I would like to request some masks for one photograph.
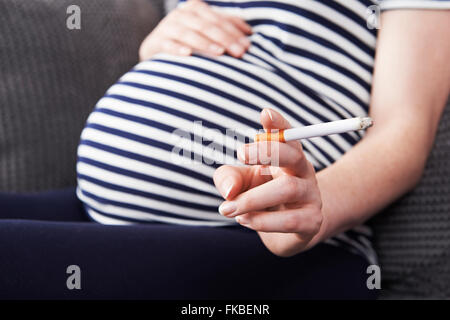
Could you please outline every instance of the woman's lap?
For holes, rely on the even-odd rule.
[[[66,189],[36,193],[0,193],[0,202],[1,206],[0,215],[0,219],[24,219],[35,220],[58,221],[89,221],[84,211],[82,204],[76,196],[75,189],[72,187]]]
[[[0,270],[1,298],[93,298],[204,299],[275,298],[295,299],[312,298],[373,298],[375,294],[366,288],[366,274],[367,262],[362,258],[339,248],[324,244],[289,259],[279,258],[267,251],[256,233],[239,227],[213,228],[157,224],[126,226],[109,226],[92,223],[67,221],[81,220],[78,204],[70,199],[75,196],[73,190],[48,193],[22,196],[0,195],[0,203],[6,203],[11,210],[10,214],[2,213],[0,224]],[[68,290],[66,286],[67,275],[66,270],[69,265],[78,265],[81,269],[81,290]],[[32,221],[31,219],[50,220],[54,221]],[[15,217],[29,220],[10,220]]]

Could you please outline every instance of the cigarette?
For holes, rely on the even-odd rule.
[[[373,120],[369,117],[357,117],[348,119],[329,122],[301,127],[282,130],[275,132],[262,133],[255,136],[255,142],[264,141],[275,141],[284,142],[324,136],[343,133],[352,131],[365,130],[373,125]]]

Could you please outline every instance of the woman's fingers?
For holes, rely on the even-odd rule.
[[[226,217],[235,218],[237,222],[246,227],[264,233],[279,233],[290,234],[300,238],[303,243],[308,243],[319,231],[322,224],[322,202],[313,166],[306,158],[298,141],[284,143],[273,141],[265,141],[245,145],[238,153],[238,158],[245,163],[253,165],[248,167],[239,167],[223,166],[217,170],[214,179],[216,185],[226,200],[219,206],[219,212]],[[264,109],[260,117],[266,130],[291,128],[289,122],[276,111],[269,109]],[[265,175],[260,172],[269,166],[271,175]]]
[[[236,221],[243,226],[261,232],[297,233],[304,241],[309,241],[320,229],[323,219],[320,209],[315,206],[310,205],[297,209],[290,209],[278,211],[262,211],[249,213],[236,217]]]
[[[200,53],[212,55],[222,55],[226,51],[237,58],[243,55],[251,43],[242,35],[234,36],[228,33],[216,24],[200,19],[195,14],[188,12],[180,14],[180,19],[173,20],[170,26],[163,30],[166,39],[177,41],[191,48]]]
[[[314,169],[304,155],[302,146],[299,141],[291,141],[284,143],[273,141],[259,141],[261,142],[252,143],[242,146],[238,153],[238,157],[243,163],[251,165],[263,165],[282,168],[286,173],[303,177],[308,177],[315,173]],[[274,110],[266,108],[261,113],[261,122],[266,131],[273,130],[282,130],[291,128],[290,124],[281,114]]]
[[[231,201],[224,201],[219,208],[219,212],[223,215],[230,218],[251,212],[258,211],[263,211],[269,208],[278,206],[282,204],[287,204],[297,202],[305,202],[309,200],[308,187],[308,181],[291,175],[284,175],[282,176],[250,189],[240,194]]]
[[[169,28],[165,28],[161,37],[165,40],[162,41],[172,40],[170,41],[177,41],[185,46],[189,47],[194,51],[205,54],[212,55],[220,55],[224,53],[225,49],[211,40],[207,37],[191,28],[185,26],[185,24],[190,22],[173,22]]]
[[[263,141],[244,145],[243,145],[238,153],[239,160],[248,165],[262,165],[285,168],[289,169],[289,173],[300,177],[305,176],[309,169],[308,162],[301,149],[297,146],[295,147],[289,144],[273,141]]]
[[[224,198],[228,200],[233,199],[236,195],[249,189],[257,185],[265,183],[270,178],[259,174],[259,167],[249,167],[239,166],[223,165],[216,170],[213,177],[214,181],[216,187]]]
[[[194,12],[206,20],[219,25],[224,25],[224,28],[235,34],[239,34],[243,33],[248,35],[252,33],[251,26],[242,19],[242,18],[221,12],[215,10],[205,3],[201,1],[189,1],[185,7],[186,9]]]
[[[245,181],[246,179],[248,167],[239,167],[227,165],[223,165],[216,170],[213,177],[215,185],[218,190],[224,199],[231,199],[244,189]]]
[[[225,26],[224,27],[233,33],[236,33],[236,29],[243,33],[248,34],[252,34],[251,26],[248,24],[241,18],[216,11],[208,5],[202,1],[187,1],[185,8],[195,12],[206,20],[214,23],[225,22]],[[225,19],[226,21],[222,21]]]
[[[226,52],[239,59],[247,50],[251,42],[247,39],[246,35],[251,33],[251,27],[241,19],[237,17],[233,17],[214,10],[204,2],[197,0],[190,0],[185,3],[173,11],[166,17],[161,22],[149,36],[144,40],[139,51],[141,60],[147,59],[159,52],[162,52],[179,55],[189,55],[193,52],[215,56],[221,55]]]
[[[186,25],[186,27],[191,28],[209,39],[217,45],[224,48],[230,55],[237,57],[241,57],[249,47],[250,43],[245,34],[248,30],[250,26],[243,21],[239,22],[238,18],[231,19],[228,15],[214,11],[209,5],[201,1],[188,1],[185,6],[179,9],[178,15],[181,16],[177,20]],[[245,31],[241,30],[242,27]]]
[[[232,22],[224,16],[215,12],[208,7],[204,8],[205,9],[195,11],[195,15],[197,16],[197,20],[202,21],[202,29],[196,29],[197,31],[202,33],[212,41],[225,48],[227,52],[233,56],[238,57],[242,56],[247,50],[250,45],[250,42],[242,31]]]
[[[240,30],[244,33],[248,35],[252,34],[252,30],[251,26],[242,19],[238,17],[233,16],[225,15],[226,18]]]
[[[260,115],[261,124],[262,124],[264,129],[266,130],[279,129],[287,129],[291,128],[291,126],[289,122],[278,112],[274,110],[269,108],[264,108]]]
[[[264,129],[267,131],[274,130],[288,129],[292,127],[289,122],[278,112],[272,109],[266,108],[261,113],[260,119]],[[297,148],[302,149],[301,143],[298,141],[290,141],[286,143]]]
[[[188,56],[192,54],[192,50],[190,47],[176,41],[169,39],[165,39],[167,40],[161,41],[161,49],[163,52],[171,54],[176,55]]]
[[[208,48],[211,53],[216,55],[223,54],[227,48],[234,42],[236,37],[234,37],[228,33],[215,22],[208,21],[200,17],[196,13],[188,11],[184,11],[181,18],[177,21],[186,28],[194,31],[200,34],[204,37],[208,39],[210,43]]]

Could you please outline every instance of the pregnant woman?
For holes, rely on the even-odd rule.
[[[182,3],[167,16],[142,44],[140,53],[142,61],[110,88],[92,112],[82,133],[78,154],[78,196],[82,203],[59,197],[47,202],[43,197],[30,201],[34,215],[65,212],[70,221],[69,205],[74,215],[82,211],[97,223],[79,223],[72,227],[51,222],[39,232],[39,243],[27,242],[29,249],[47,253],[44,267],[28,267],[26,280],[8,281],[10,291],[21,297],[28,277],[45,284],[28,293],[34,297],[58,297],[148,298],[372,298],[377,294],[367,288],[367,267],[378,262],[371,243],[371,230],[363,223],[416,185],[422,173],[450,87],[450,43],[448,35],[450,1],[428,0],[399,0],[374,2],[367,0],[320,1],[298,0],[249,1],[239,0],[205,1],[191,0]],[[259,129],[282,129],[369,115],[376,124],[365,133],[354,132],[287,143],[272,143],[276,152],[268,153],[264,143],[253,143],[252,134]],[[82,290],[75,293],[65,290],[65,267],[74,264],[80,266],[83,275]],[[2,268],[27,268],[27,263],[15,265],[13,257],[2,261]],[[367,14],[372,12],[369,22],[377,20],[376,11],[381,7],[379,30],[368,27]],[[268,157],[272,166],[262,165]]]
[[[346,261],[346,268],[364,270],[368,265],[378,263],[371,245],[371,230],[363,224],[366,220],[413,187],[420,178],[449,89],[449,12],[445,10],[416,10],[450,8],[450,1],[385,1],[380,4],[383,12],[379,31],[368,27],[366,19],[371,1],[310,1],[288,0],[266,1],[191,1],[180,3],[143,42],[140,53],[142,62],[120,79],[97,104],[82,134],[78,154],[78,195],[91,219],[104,224],[146,223],[150,226],[165,224],[183,232],[188,227],[194,235],[196,227],[245,228],[257,231],[265,246],[277,256],[292,256],[304,251],[299,257],[304,261],[297,273],[308,274],[309,279],[297,284],[300,291],[313,292],[312,286],[329,281],[331,275],[346,278],[331,266]],[[354,132],[283,144],[273,143],[276,149],[268,158],[279,157],[278,165],[261,166],[262,157],[267,151],[263,143],[253,143],[245,134],[258,129],[283,129],[366,115],[374,118],[375,126],[366,133]],[[353,281],[365,286],[364,273],[342,280],[350,286]],[[233,164],[235,158],[246,166]]]
[[[246,151],[234,141],[245,139],[245,133],[261,128],[260,119],[266,129],[295,127],[359,116],[368,115],[376,34],[366,26],[365,17],[367,6],[357,1],[335,3],[315,1],[219,1],[203,2],[194,0],[183,3],[165,18],[141,46],[141,57],[144,61],[122,77],[98,103],[82,134],[78,155],[78,196],[84,203],[88,215],[94,220],[104,224],[165,223],[178,225],[219,227],[239,224],[258,231],[269,250],[280,256],[291,256],[322,241],[363,256],[371,264],[377,263],[370,242],[371,231],[366,227],[358,225],[364,220],[357,214],[353,196],[345,195],[348,207],[327,203],[323,206],[315,173],[330,166],[362,138],[362,133],[356,132],[318,138],[283,145],[272,155],[280,157],[280,167],[261,174],[260,166],[221,167],[216,173],[217,191],[213,179],[214,172],[223,162],[231,163],[239,153],[239,161],[249,164],[258,144],[249,144]],[[351,231],[337,234],[335,225],[331,228],[327,214],[340,215],[339,209],[352,216],[352,225],[345,221],[345,230],[354,227]],[[200,157],[200,162],[175,160],[173,150],[184,145],[189,159]],[[354,178],[343,180],[347,188],[354,188]],[[184,132],[184,144],[177,137],[176,132]],[[222,204],[223,198],[230,200]],[[194,124],[201,125],[200,131]]]
[[[370,245],[370,230],[361,223],[415,185],[421,174],[448,91],[448,38],[444,32],[449,26],[448,11],[399,10],[385,13],[378,36],[378,54],[375,60],[377,31],[367,27],[366,16],[370,1],[192,1],[184,3],[167,16],[144,42],[140,51],[143,61],[118,81],[98,103],[82,134],[78,155],[78,194],[91,218],[104,224],[121,224],[154,222],[194,226],[224,226],[239,223],[258,232],[269,249],[281,256],[293,255],[322,241],[345,248],[375,263],[376,257]],[[214,160],[222,156],[223,163],[239,155],[240,162],[261,161],[256,153],[265,151],[261,144],[233,145],[234,137],[260,127],[260,114],[264,129],[282,129],[360,116],[372,116],[376,124],[362,140],[362,133],[354,132],[306,140],[277,146],[280,160],[279,168],[272,167],[269,174],[262,174],[259,166],[224,166],[217,170],[215,177],[217,192],[213,180],[214,171],[222,164]],[[190,159],[200,154],[204,161],[198,162],[175,161],[172,152],[180,140],[174,139],[176,130],[184,131]],[[449,6],[449,1],[388,1],[381,4],[390,9],[405,7],[445,8]],[[207,136],[208,129],[216,129],[215,134]],[[196,131],[194,123],[200,123],[202,129]]]

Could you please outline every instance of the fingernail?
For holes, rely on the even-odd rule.
[[[228,49],[234,55],[238,56],[242,54],[244,50],[244,48],[240,45],[236,43],[230,45]]]
[[[239,43],[243,45],[244,47],[248,47],[251,44],[249,40],[247,40],[249,39],[245,37],[241,37],[239,40]]]
[[[234,201],[228,201],[230,202],[225,202],[220,205],[219,209],[219,213],[224,216],[233,214],[236,210],[237,209],[236,204]]]
[[[225,190],[224,197],[226,199],[227,199],[232,189],[234,184],[234,180],[231,178],[226,178],[224,182],[222,184],[222,190]]]
[[[271,120],[273,122],[275,118],[275,116],[271,111],[270,109],[266,109],[267,112],[269,117]]]
[[[223,54],[225,50],[223,47],[213,44],[212,44],[208,47],[210,48],[208,49],[216,54]]]

